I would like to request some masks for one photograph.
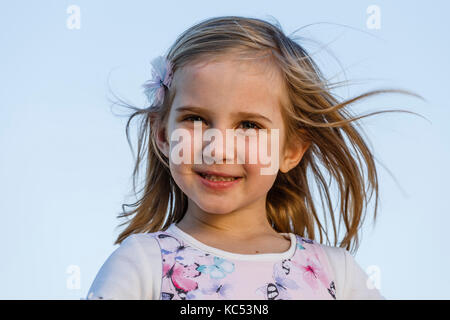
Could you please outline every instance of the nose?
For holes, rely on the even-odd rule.
[[[203,145],[202,152],[203,160],[206,164],[221,163],[235,163],[235,151],[234,134],[233,130],[222,126],[220,127],[211,127],[207,129],[203,132]]]

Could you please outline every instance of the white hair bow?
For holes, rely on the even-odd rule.
[[[151,64],[153,68],[152,69],[152,78],[146,81],[143,85],[145,89],[144,91],[150,103],[154,105],[159,105],[163,103],[164,99],[165,92],[165,88],[169,89],[172,83],[173,75],[172,63],[162,56],[158,56],[152,60]]]

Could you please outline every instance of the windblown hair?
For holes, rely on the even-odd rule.
[[[337,246],[339,233],[336,229],[335,214],[330,192],[332,177],[337,184],[339,199],[339,229],[342,222],[345,226],[345,234],[338,245],[349,250],[352,246],[357,249],[359,245],[358,232],[364,220],[369,201],[375,193],[374,220],[376,220],[378,205],[378,180],[375,159],[357,128],[362,131],[356,120],[382,112],[412,112],[401,110],[389,110],[379,111],[356,117],[348,109],[349,105],[364,98],[382,93],[402,93],[423,98],[406,90],[388,89],[370,91],[345,101],[340,101],[331,93],[332,89],[345,83],[326,80],[311,56],[293,39],[285,35],[278,22],[274,25],[261,19],[233,16],[224,16],[205,20],[191,27],[179,36],[165,57],[172,63],[174,73],[187,64],[205,60],[211,60],[237,52],[248,58],[264,53],[282,74],[285,88],[287,92],[286,102],[281,106],[288,140],[310,141],[310,146],[297,166],[286,173],[278,172],[276,179],[267,196],[266,208],[268,220],[276,232],[291,232],[323,243],[323,232],[329,242],[327,223],[322,226],[313,197],[312,180],[316,182],[324,211],[328,207],[328,214],[324,212],[325,222],[330,215],[334,234],[334,246]],[[114,243],[119,244],[131,234],[164,230],[172,223],[182,219],[187,209],[187,197],[177,185],[171,175],[167,158],[159,151],[155,140],[157,128],[167,120],[176,90],[174,86],[166,89],[163,103],[143,108],[131,107],[134,111],[129,117],[126,127],[127,140],[131,147],[129,135],[130,122],[137,116],[140,120],[136,161],[133,173],[133,187],[136,195],[141,194],[135,203],[122,205],[123,212],[117,218],[129,218],[119,226],[127,224]],[[147,159],[144,186],[136,193],[135,181],[139,173],[139,166]],[[330,179],[328,183],[322,170],[327,170]],[[367,172],[367,184],[364,175],[364,167]],[[308,171],[313,175],[308,178]],[[320,237],[318,241],[316,228]]]

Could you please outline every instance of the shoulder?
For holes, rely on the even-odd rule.
[[[343,248],[321,244],[316,242],[316,244],[322,248],[326,254],[329,260],[331,265],[335,271],[345,269],[346,265],[347,251]]]
[[[346,249],[340,247],[330,246],[323,244],[319,244],[323,249],[327,255],[331,266],[334,271],[338,299],[353,300],[373,300],[386,299],[381,294],[378,289],[371,286],[369,277],[356,260]]]
[[[154,237],[159,233],[138,233],[129,235],[112,254],[110,258],[125,258],[130,259],[136,263],[140,264],[153,259],[160,256],[160,252],[158,243]]]
[[[124,250],[141,250],[145,249],[146,251],[150,249],[158,249],[158,244],[156,240],[156,236],[161,232],[156,232],[154,233],[138,233],[129,235],[120,245],[119,249]]]
[[[156,299],[158,292],[160,275],[162,271],[161,256],[159,246],[154,236],[157,233],[141,233],[130,235],[114,250],[101,267],[94,280],[88,292],[87,299]]]

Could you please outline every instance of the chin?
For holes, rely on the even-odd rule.
[[[203,199],[203,201],[195,201],[197,206],[202,210],[205,212],[212,214],[226,214],[236,209],[235,206],[232,207],[225,204],[219,201],[215,201],[214,203],[208,202],[207,199]]]

